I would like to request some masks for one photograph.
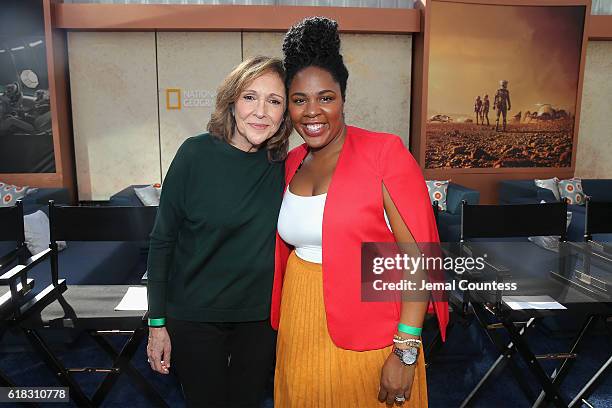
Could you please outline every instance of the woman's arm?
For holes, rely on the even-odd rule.
[[[147,266],[147,285],[149,320],[149,335],[147,349],[147,354],[150,365],[154,371],[164,374],[169,374],[171,351],[171,342],[165,326],[166,310],[166,298],[167,284],[177,238],[180,227],[184,220],[184,202],[185,186],[189,181],[189,150],[187,141],[181,146],[172,163],[165,178],[154,228],[151,235]]]
[[[393,230],[397,241],[412,242],[416,241],[420,249],[429,256],[436,256],[439,252],[437,245],[439,241],[436,223],[427,188],[420,166],[406,148],[399,137],[395,136],[387,139],[381,150],[378,164],[387,197],[384,204],[388,212],[397,214],[397,210],[402,215],[395,217],[397,221]],[[413,299],[423,300],[433,298],[432,306],[436,314],[442,337],[444,341],[446,325],[448,321],[448,305],[445,299],[444,292],[440,290],[435,290],[430,293],[412,291]],[[442,282],[445,278],[442,270],[427,270],[423,277],[411,276],[419,284],[425,279],[431,282]],[[410,245],[413,250],[417,249],[416,245]]]
[[[185,186],[189,181],[190,148],[188,139],[179,149],[173,160],[164,180],[159,206],[154,227],[151,234],[147,266],[147,287],[149,311],[149,320],[165,319],[166,293],[166,288],[173,258],[173,254],[179,230],[184,220],[184,204]]]
[[[400,361],[399,357],[392,353],[388,357],[382,369],[381,376],[381,384],[378,398],[381,402],[385,401],[389,404],[396,402],[396,398],[403,396],[407,401],[410,397],[411,389],[415,374],[416,364],[406,365]],[[402,218],[388,191],[383,183],[383,204],[393,233],[400,250],[410,256],[419,256],[414,238]],[[409,299],[403,301],[401,310],[400,323],[416,328],[421,328],[428,305],[428,299],[420,300],[418,298],[413,300]],[[423,271],[417,271],[416,275],[404,276],[417,284],[416,288],[420,287],[420,281],[424,276]],[[396,334],[405,339],[413,339],[418,340],[420,336],[405,333],[398,330]],[[415,294],[407,293],[409,297]]]
[[[410,256],[420,256],[420,252],[417,247],[416,243],[412,234],[404,222],[388,191],[383,184],[383,198],[384,208],[387,214],[391,228],[395,238],[396,242],[401,243],[398,248]],[[425,315],[428,307],[429,299],[419,299],[424,296],[419,296],[420,292],[416,291],[407,293],[402,304],[400,322],[411,327],[422,328]],[[419,270],[411,277],[416,284],[417,289],[421,287],[421,282],[427,278],[423,270]],[[420,337],[418,336],[397,332],[401,336],[407,338],[411,337],[417,339]],[[410,299],[411,293],[414,293],[413,299]]]

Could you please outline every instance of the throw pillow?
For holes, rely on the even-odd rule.
[[[527,239],[532,242],[538,246],[544,249],[554,252],[558,252],[559,242],[559,236],[532,236]]]
[[[155,185],[151,185],[140,188],[134,188],[135,193],[142,203],[143,205],[148,206],[159,206],[160,199],[161,193],[161,187],[155,187],[159,184]]]
[[[559,181],[559,188],[560,196],[567,199],[568,204],[585,205],[585,196],[582,187],[581,178],[570,178],[572,179],[563,180]]]
[[[2,183],[0,181],[0,206],[4,206],[9,207],[15,205],[16,201],[26,196],[28,192],[28,186],[18,186]]]
[[[39,210],[34,213],[24,216],[24,222],[25,242],[28,249],[33,256],[49,248],[50,239],[49,222],[47,215],[43,211]],[[60,251],[66,248],[67,245],[65,241],[57,241],[58,247]]]
[[[447,193],[448,187],[450,180],[428,180],[426,182],[431,202],[438,201],[438,207],[440,211],[447,211]]]
[[[559,179],[556,177],[549,179],[535,179],[534,181],[535,185],[541,188],[543,188],[551,191],[555,197],[557,201],[560,199],[560,195],[558,183],[559,183]]]

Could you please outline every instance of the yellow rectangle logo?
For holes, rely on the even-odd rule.
[[[177,88],[166,88],[166,110],[181,110],[181,89]]]

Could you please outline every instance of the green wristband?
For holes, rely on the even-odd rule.
[[[148,321],[148,326],[151,327],[164,327],[166,323],[166,319],[164,318],[149,318]]]
[[[418,328],[406,325],[402,323],[398,323],[398,330],[409,335],[420,336],[422,331],[422,328]]]

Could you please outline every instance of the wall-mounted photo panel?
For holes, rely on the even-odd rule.
[[[42,0],[5,0],[0,3],[0,173],[55,173],[55,166],[50,103]]]
[[[533,5],[516,5],[516,1],[505,5],[478,4],[471,2],[432,0],[431,4],[427,107],[425,167],[429,169],[458,168],[470,169],[483,168],[538,168],[571,167],[577,120],[581,60],[586,10],[585,5]]]

